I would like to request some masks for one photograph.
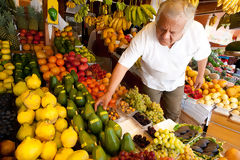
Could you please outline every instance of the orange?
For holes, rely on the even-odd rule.
[[[208,84],[207,83],[203,83],[202,87],[200,88],[207,89],[208,89]]]
[[[120,90],[116,93],[120,96],[124,95],[123,94],[123,91],[121,90]]]
[[[63,55],[60,53],[58,53],[54,56],[58,59],[63,59]]]
[[[106,76],[106,78],[110,78],[111,77],[111,73],[107,73]]]
[[[43,78],[45,81],[49,81],[50,77],[50,76],[54,75],[49,71],[48,71],[43,74]]]
[[[60,66],[59,68],[61,73],[62,72],[66,71],[66,68],[64,66]]]
[[[104,92],[99,92],[97,96],[100,97],[102,97],[104,94]]]
[[[99,90],[104,91],[105,90],[105,86],[102,84],[100,85],[99,86]]]
[[[112,41],[108,38],[106,38],[104,42],[105,45],[108,46],[108,44]]]
[[[52,69],[50,70],[52,74],[53,72],[53,75],[57,75],[61,72],[60,71],[59,67],[52,67],[54,68],[50,68]]]
[[[49,63],[47,64],[49,68],[50,69],[57,66],[56,65],[55,63]]]
[[[92,89],[92,91],[98,93],[99,91],[99,89],[95,87],[95,88]]]
[[[229,160],[239,160],[240,158],[240,151],[234,148],[231,148],[225,152],[225,158],[227,158]]]
[[[87,88],[88,92],[91,93],[92,93],[92,90],[89,88]]]
[[[214,84],[211,82],[207,82],[208,86],[210,89],[214,87]]]
[[[58,74],[56,77],[58,80],[59,81],[61,81],[61,78]]]
[[[210,93],[215,93],[216,91],[216,89],[212,88],[211,90],[210,88]]]
[[[67,32],[67,34],[70,38],[73,34],[73,32]]]
[[[48,61],[44,58],[40,58],[42,59],[38,59],[38,64],[41,65],[45,65],[47,62]]]
[[[222,88],[226,87],[227,83],[227,81],[222,79],[221,80],[220,79],[218,83]]]
[[[109,83],[109,78],[104,78],[103,81],[103,83]]]
[[[56,63],[57,59],[55,56],[50,56],[48,59],[49,62],[52,63]]]
[[[41,73],[42,72],[46,72],[49,71],[49,67],[46,65],[42,65],[40,68]]]
[[[92,83],[92,80],[91,79],[87,79],[86,82],[88,85]]]
[[[95,87],[95,83],[92,83],[88,85],[90,88],[94,88]]]
[[[213,84],[218,84],[218,80],[216,79],[214,79],[212,80]]]
[[[58,66],[63,66],[64,64],[64,60],[62,59],[58,59],[56,63],[57,63]]]
[[[70,72],[64,71],[62,73],[61,71],[60,77],[62,78]]]
[[[53,56],[54,52],[52,49],[47,49],[46,48],[45,53],[49,58],[49,56]]]
[[[209,94],[209,90],[205,89],[204,88],[203,95],[208,95]]]
[[[215,83],[214,86],[215,89],[221,88],[221,86],[220,85]]]

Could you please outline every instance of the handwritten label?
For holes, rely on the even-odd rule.
[[[97,118],[92,120],[91,119],[90,124],[92,124],[98,122],[100,120]]]
[[[80,100],[84,98],[80,97],[76,97],[76,99],[79,99]]]
[[[102,111],[101,113],[100,111],[100,116],[107,114],[109,113],[106,111]]]
[[[73,107],[67,106],[67,109],[71,110],[72,108],[73,110]]]

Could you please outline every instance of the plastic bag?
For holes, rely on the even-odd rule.
[[[32,0],[30,4],[35,10],[39,12],[42,11],[42,0]]]

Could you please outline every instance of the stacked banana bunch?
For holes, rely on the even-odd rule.
[[[145,24],[151,19],[153,19],[153,15],[157,16],[156,15],[156,12],[154,8],[150,5],[146,4],[138,6],[128,6],[125,10],[125,16],[127,21],[129,22],[129,21],[133,23],[133,25],[137,25],[140,26],[141,24]]]
[[[217,7],[218,7],[222,6],[222,10],[228,14],[230,14],[228,15],[234,14],[240,11],[240,0],[218,0],[217,3]]]
[[[94,26],[96,23],[96,19],[98,18],[91,16],[86,16],[85,19],[85,23],[86,23],[90,26]]]
[[[75,8],[76,6],[77,5],[73,2],[71,1],[67,1],[69,2],[66,2],[66,6],[69,8]]]
[[[89,8],[87,4],[83,4],[81,8],[79,10],[74,16],[74,18],[75,22],[80,23],[82,22],[84,17],[88,15]]]
[[[99,31],[97,30],[102,30],[106,28],[107,26],[108,28],[108,26],[112,20],[112,16],[110,15],[101,15],[103,16],[98,16],[96,19],[96,30]]]
[[[76,4],[81,5],[82,4],[86,4],[85,0],[73,0]]]
[[[217,16],[215,15],[213,15],[210,20],[209,22],[209,26],[213,26],[216,22],[217,20]]]
[[[117,31],[122,30],[126,30],[130,28],[131,27],[131,23],[130,21],[128,22],[125,17],[123,11],[115,11],[113,15],[113,19],[109,25],[109,27],[115,29]]]
[[[199,0],[188,0],[189,3],[193,5],[193,6],[197,8],[198,4],[199,4]]]

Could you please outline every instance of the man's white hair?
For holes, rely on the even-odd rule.
[[[180,17],[186,18],[187,21],[184,28],[184,31],[188,30],[187,29],[191,24],[194,19],[195,14],[196,10],[196,7],[195,7],[186,0],[167,0],[161,3],[157,13],[156,20],[157,23],[160,17],[161,13],[163,13],[170,18],[171,18],[175,19]]]

